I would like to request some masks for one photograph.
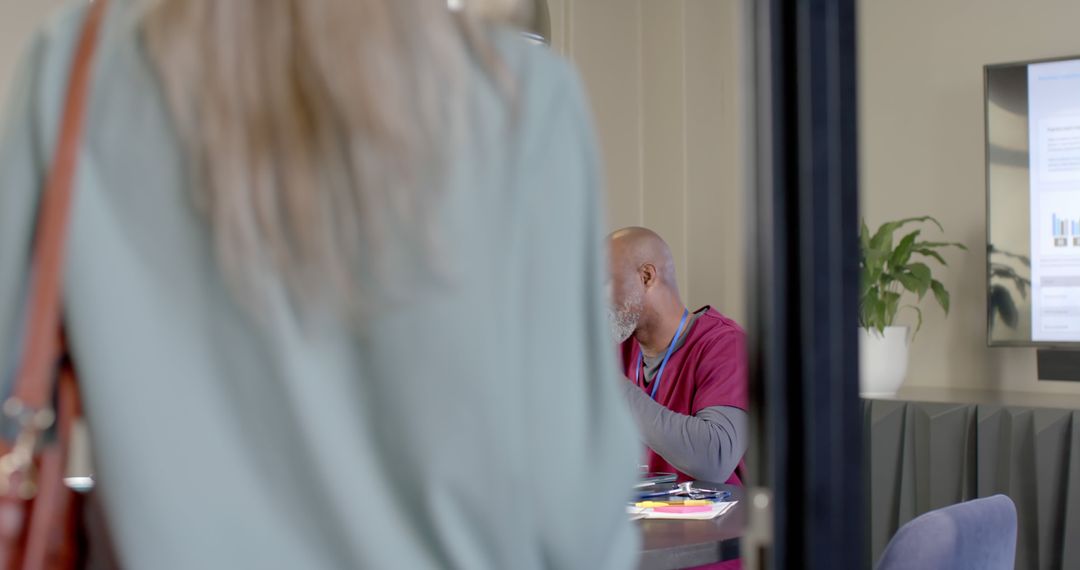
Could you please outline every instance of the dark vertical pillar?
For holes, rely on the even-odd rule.
[[[862,419],[858,391],[857,309],[858,263],[855,0],[759,0],[753,4],[755,28],[754,57],[756,69],[754,151],[756,162],[753,204],[753,266],[751,338],[751,370],[756,442],[750,456],[755,485],[768,490],[754,510],[768,513],[772,532],[759,551],[766,568],[854,569],[865,565]]]

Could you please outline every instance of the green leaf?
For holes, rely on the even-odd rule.
[[[894,269],[905,266],[910,259],[912,252],[913,244],[921,232],[917,230],[906,235],[899,243],[893,252],[889,260],[890,267]]]
[[[944,311],[946,315],[948,314],[950,305],[950,294],[945,289],[942,283],[934,279],[931,284],[935,298]]]
[[[861,284],[860,298],[866,295],[876,283],[876,279],[872,277],[868,269],[864,268],[861,272],[860,282]]]
[[[905,289],[913,293],[919,294],[920,290],[925,292],[924,282],[919,279],[910,273],[905,273],[897,276],[897,278]]]
[[[917,249],[938,249],[946,247],[954,247],[966,251],[969,249],[964,244],[957,242],[918,242],[913,245]]]
[[[860,303],[860,320],[863,327],[869,329],[879,329],[876,317],[878,313],[877,305],[881,303],[873,292],[863,297]]]
[[[917,319],[917,325],[912,335],[912,341],[920,330],[923,323],[923,318],[922,311],[918,307],[913,305],[907,304],[899,308],[902,309],[907,308],[912,310],[916,313]]]
[[[870,287],[879,284],[885,269],[884,259],[879,252],[873,251],[868,251],[864,259],[864,263],[862,271],[862,284],[864,291]]]
[[[865,263],[868,268],[872,270],[877,270],[879,274],[884,268],[885,262],[887,258],[887,252],[884,252],[876,250],[869,250],[865,257]]]
[[[888,242],[890,250],[891,249],[892,237],[894,232],[901,227],[910,223],[930,221],[934,223],[940,231],[944,231],[940,223],[934,218],[929,216],[907,218],[882,224],[871,239],[870,244],[871,249],[877,249]]]
[[[924,256],[933,258],[937,261],[943,266],[947,266],[946,262],[942,256],[934,250],[926,248],[920,248],[918,249],[913,249],[913,253],[916,253]]]
[[[873,236],[870,240],[868,250],[871,251],[880,251],[888,243],[888,249],[891,249],[892,234],[896,228],[887,224],[883,224]]]
[[[874,316],[875,326],[878,330],[878,332],[884,332],[884,329],[887,325],[886,314],[887,308],[885,302],[876,299],[874,309]]]
[[[916,262],[907,266],[907,270],[908,274],[918,280],[918,288],[912,291],[917,293],[920,300],[927,292],[931,285],[932,275],[930,268],[925,264]]]
[[[886,292],[882,294],[882,301],[885,308],[882,323],[885,326],[889,326],[893,324],[898,309],[901,296],[899,293],[891,292]]]
[[[925,216],[918,218],[914,218],[921,222],[929,221],[933,223],[937,227],[939,231],[944,232],[942,224],[935,218],[931,216]]]
[[[893,234],[901,225],[901,221],[882,223],[874,233],[870,241],[870,249],[875,250],[892,250],[892,244]]]
[[[916,262],[907,266],[907,270],[921,280],[925,280],[930,281],[932,273],[929,267],[923,263]]]

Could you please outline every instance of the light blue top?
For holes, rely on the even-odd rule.
[[[582,88],[570,67],[546,50],[502,33],[496,45],[518,82],[519,125],[508,125],[508,105],[476,70],[470,108],[471,139],[459,149],[438,216],[445,229],[440,253],[453,274],[404,303],[389,304],[353,325],[327,318],[305,332],[284,313],[270,311],[270,326],[256,325],[230,294],[212,257],[207,225],[193,208],[181,149],[140,41],[134,0],[114,1],[103,35],[79,171],[65,282],[67,325],[90,423],[98,480],[124,565],[136,569],[329,568],[598,569],[633,567],[639,544],[623,510],[635,477],[637,443],[617,388],[619,377],[605,315],[605,253],[598,163]],[[38,33],[11,91],[0,146],[0,371],[10,371],[25,286],[35,209],[55,138],[69,63],[83,8],[73,6]],[[397,264],[420,263],[399,250]]]

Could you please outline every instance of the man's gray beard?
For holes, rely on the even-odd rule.
[[[627,340],[636,330],[638,323],[638,316],[634,309],[637,304],[634,299],[628,299],[619,307],[609,307],[608,312],[611,333],[617,344],[621,344]]]

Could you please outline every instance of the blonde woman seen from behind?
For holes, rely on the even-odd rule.
[[[605,317],[603,231],[596,153],[581,85],[564,62],[470,12],[450,12],[440,0],[111,0],[98,50],[77,179],[64,282],[65,322],[93,442],[96,475],[114,546],[125,568],[624,568],[633,566],[638,545],[622,509],[634,478],[634,433],[616,391],[617,372]],[[38,32],[10,89],[0,143],[0,370],[9,370],[23,303],[35,212],[52,149],[74,43],[87,7],[80,1]]]

